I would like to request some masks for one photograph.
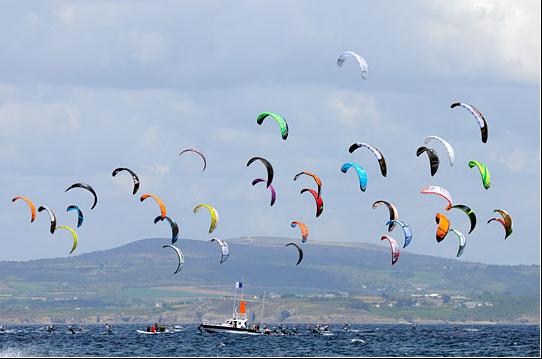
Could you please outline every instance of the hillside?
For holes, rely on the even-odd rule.
[[[540,286],[539,266],[507,266],[480,264],[413,254],[403,255],[396,266],[391,266],[388,248],[369,244],[312,242],[303,246],[306,258],[296,267],[297,251],[283,246],[290,240],[282,238],[252,237],[230,239],[230,256],[225,263],[219,264],[220,253],[217,244],[203,241],[180,239],[179,244],[185,255],[185,267],[179,275],[171,275],[176,267],[176,259],[172,251],[160,247],[168,241],[158,238],[141,240],[113,249],[70,257],[19,262],[0,262],[0,299],[3,317],[12,317],[13,311],[25,309],[35,316],[42,310],[54,308],[62,317],[62,310],[86,308],[94,312],[98,309],[111,313],[127,307],[148,304],[147,298],[152,298],[153,302],[179,300],[187,302],[206,300],[231,295],[233,283],[239,280],[244,282],[247,293],[258,295],[265,291],[284,298],[313,298],[326,293],[339,293],[350,301],[354,298],[380,298],[394,304],[430,293],[438,293],[440,297],[476,298],[480,301],[492,299],[492,303],[509,303],[501,309],[503,320],[535,315],[540,310],[537,304]],[[358,309],[368,312],[371,300],[362,301]],[[522,310],[510,313],[510,307],[520,305]],[[477,318],[491,320],[491,313],[486,313],[487,318]],[[430,317],[440,319],[434,312]],[[386,317],[395,313],[384,313]]]

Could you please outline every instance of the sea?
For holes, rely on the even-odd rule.
[[[183,325],[174,332],[155,335],[137,334],[137,329],[146,330],[146,325],[114,325],[112,333],[107,333],[103,325],[85,325],[81,331],[72,334],[66,325],[58,325],[55,333],[48,333],[44,326],[6,326],[6,331],[0,334],[0,357],[33,356],[144,356],[148,357],[173,356],[256,356],[275,357],[304,356],[445,356],[540,357],[540,325],[388,325],[374,324],[369,325],[350,325],[349,330],[343,330],[342,325],[331,325],[330,331],[324,334],[310,334],[307,325],[287,325],[287,330],[291,332],[296,328],[298,335],[247,336],[231,334],[201,334],[195,325]]]

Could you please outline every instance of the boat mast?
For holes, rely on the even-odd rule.
[[[265,290],[262,298],[262,302],[261,319],[261,324],[263,324],[264,318],[264,312],[265,296],[266,293]]]
[[[233,319],[236,319],[236,312],[235,307],[236,297],[237,283],[236,283],[234,291],[233,305],[232,310],[232,315]]]

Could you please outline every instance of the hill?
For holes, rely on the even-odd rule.
[[[244,281],[247,293],[258,296],[265,291],[275,297],[278,303],[314,303],[328,299],[344,302],[343,308],[361,311],[374,317],[373,309],[386,305],[380,316],[389,318],[400,314],[401,318],[409,317],[415,309],[438,308],[432,313],[422,315],[421,319],[448,320],[453,314],[441,311],[449,306],[457,309],[453,315],[461,312],[464,319],[489,320],[514,320],[536,316],[539,312],[540,266],[508,266],[481,264],[414,254],[403,255],[397,264],[391,267],[389,248],[370,244],[313,242],[302,245],[306,256],[300,265],[296,267],[297,252],[292,248],[283,247],[290,239],[265,237],[228,239],[231,255],[225,263],[219,264],[220,255],[217,243],[184,239],[178,241],[187,262],[179,275],[171,275],[176,267],[176,259],[172,251],[160,247],[168,241],[160,238],[140,240],[114,249],[89,253],[72,257],[15,262],[0,262],[0,318],[15,320],[15,313],[24,317],[27,322],[43,320],[43,314],[54,312],[57,318],[88,316],[98,317],[138,308],[141,318],[145,316],[145,307],[158,308],[163,304],[177,302],[189,305],[230,295],[234,281]],[[470,305],[483,310],[476,315],[467,310]],[[127,321],[136,320],[132,315]]]

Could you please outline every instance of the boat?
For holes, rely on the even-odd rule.
[[[153,327],[157,329],[153,331],[149,329],[152,327],[148,327],[147,330],[137,330],[135,331],[139,334],[151,335],[168,333],[172,333],[174,331],[172,330],[167,329],[165,325],[160,325],[162,324],[155,323],[155,324]]]
[[[161,331],[155,331],[155,332],[143,330],[136,330],[136,331],[138,334],[151,335],[164,334],[171,333],[173,332],[169,330]]]
[[[135,331],[139,334],[150,335],[155,335],[159,333],[157,332],[153,332],[141,330],[137,330]]]
[[[261,335],[264,333],[259,330],[258,326],[247,326],[247,318],[238,318],[234,317],[227,320],[221,324],[215,324],[203,323],[199,325],[199,329],[201,332],[212,333],[230,333],[234,334],[257,335]]]
[[[237,281],[234,293],[234,300],[232,317],[220,324],[203,322],[198,326],[198,330],[202,333],[224,333],[248,335],[261,335],[265,333],[260,330],[259,325],[249,325],[246,315],[246,301],[242,299],[243,295],[241,291],[241,300],[238,301],[238,306],[236,306],[236,299],[237,289],[242,289],[242,283]]]

